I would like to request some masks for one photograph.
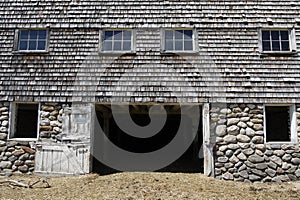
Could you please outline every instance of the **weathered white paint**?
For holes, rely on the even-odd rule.
[[[207,176],[214,176],[214,166],[213,149],[213,145],[214,145],[211,140],[210,129],[210,120],[209,109],[209,105],[210,104],[206,103],[204,104],[203,105],[202,115],[203,117],[203,147],[204,165],[204,174]]]
[[[74,175],[85,174],[90,172],[89,166],[90,154],[90,149],[89,145],[79,144],[63,144],[39,143],[36,148],[35,169],[35,173],[52,174],[67,174]]]

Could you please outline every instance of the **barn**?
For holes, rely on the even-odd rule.
[[[300,35],[300,2],[288,0],[231,0],[180,1],[176,0],[140,1],[72,0],[1,0],[0,5],[0,168],[0,174],[31,173],[57,175],[77,175],[95,172],[102,174],[113,173],[117,171],[163,171],[200,173],[220,179],[249,182],[283,182],[300,179],[300,151],[299,147],[300,131],[300,59],[299,55]]]

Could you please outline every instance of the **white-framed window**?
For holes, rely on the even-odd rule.
[[[48,30],[46,29],[19,29],[17,33],[17,49],[15,50],[22,52],[22,51],[27,52],[33,51],[35,52],[39,51],[44,52],[42,51],[47,51],[48,41]]]
[[[117,52],[125,53],[134,52],[135,48],[134,37],[135,33],[133,30],[127,29],[116,29],[112,30],[103,30],[101,33],[101,47],[100,47],[102,52],[108,52],[112,53]]]
[[[39,109],[40,107],[38,103],[12,103],[10,107],[11,107],[10,118],[10,126],[9,139],[24,140],[35,140],[38,138],[39,126]]]
[[[167,52],[165,53],[172,52],[194,52],[197,50],[196,46],[196,34],[194,29],[166,29],[162,30],[162,43],[161,41],[162,47],[162,52]]]
[[[298,142],[297,131],[297,125],[296,112],[295,105],[265,105],[264,108],[264,122],[265,142],[268,143],[296,143]]]
[[[291,53],[296,51],[296,46],[294,29],[282,28],[264,28],[260,30],[260,49],[262,53]]]

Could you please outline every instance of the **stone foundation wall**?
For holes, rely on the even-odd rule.
[[[232,104],[225,107],[220,105],[211,108],[211,133],[216,135],[215,169],[215,176],[219,179],[240,181],[249,182],[282,182],[300,179],[300,152],[299,145],[277,144],[264,144],[264,136],[263,127],[264,125],[263,104]],[[298,125],[298,137],[300,130],[300,108],[297,109]]]
[[[25,142],[9,141],[7,140],[8,136],[9,114],[9,102],[4,102],[6,103],[1,102],[0,105],[0,175],[8,175],[14,173],[29,173],[33,172],[34,168],[34,164],[35,150],[31,148],[29,142]]]
[[[62,131],[62,117],[64,104],[52,103],[43,103],[41,104],[40,117],[40,138],[43,139],[51,139],[52,142],[58,142],[56,141],[60,138]]]

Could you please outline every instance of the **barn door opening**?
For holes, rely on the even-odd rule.
[[[181,120],[181,118],[185,118],[184,131],[187,139],[193,138],[192,129],[195,125],[198,130],[196,136],[190,146],[178,159],[168,166],[157,171],[172,172],[182,172],[184,173],[203,172],[203,154],[201,149],[203,141],[202,126],[202,118],[201,116],[198,124],[193,124],[193,118],[190,116],[182,115],[180,111],[180,107],[178,104],[164,105],[164,108],[167,112],[167,119],[164,126],[156,135],[149,138],[136,138],[127,134],[118,127],[111,113],[111,109],[110,105],[98,104],[96,106],[96,111],[97,119],[109,140],[119,147],[130,152],[141,153],[151,152],[164,147],[166,145],[174,138],[177,133]],[[148,113],[150,105],[130,105],[130,114],[132,119],[137,125],[144,126],[148,125],[150,121]],[[104,174],[108,174],[118,172],[102,163],[94,157],[93,160],[93,172]],[[94,145],[93,151],[101,151],[105,151],[105,144],[100,144],[97,141],[97,137],[98,133],[94,133],[93,143],[98,145]],[[190,109],[194,109],[192,105]],[[93,152],[94,156],[97,152]],[[199,106],[198,104],[193,106]],[[199,109],[201,112],[201,107]]]

